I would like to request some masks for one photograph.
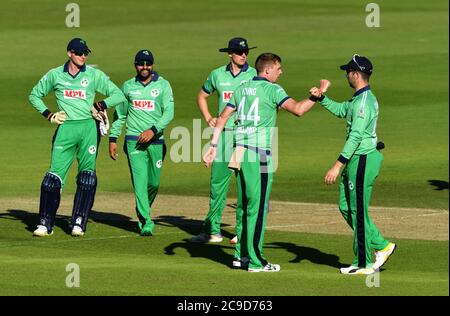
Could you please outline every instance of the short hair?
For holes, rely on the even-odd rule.
[[[271,53],[263,53],[258,56],[255,63],[255,68],[259,74],[260,73],[263,72],[266,68],[267,67],[275,64],[276,63],[281,63],[281,59],[278,55]]]
[[[370,76],[372,75],[359,71],[358,71],[360,74],[363,80],[366,80],[364,81],[369,82]]]

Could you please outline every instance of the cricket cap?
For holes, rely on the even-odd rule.
[[[367,74],[370,75],[372,74],[373,68],[372,64],[368,58],[354,54],[352,58],[347,64],[340,66],[341,71],[342,70],[346,70],[359,71]]]
[[[67,47],[67,51],[72,51],[81,53],[86,52],[90,53],[91,51],[88,47],[86,41],[80,38],[72,38],[74,39],[70,40]]]
[[[246,39],[240,37],[236,37],[229,40],[228,45],[228,47],[219,49],[220,52],[228,52],[243,51],[253,49],[257,47],[248,47],[248,44]]]
[[[136,54],[135,59],[135,64],[138,63],[140,63],[146,61],[149,65],[153,65],[154,63],[154,59],[152,54],[150,50],[143,49],[145,50],[141,50]]]

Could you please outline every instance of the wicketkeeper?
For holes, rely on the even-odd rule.
[[[57,125],[52,144],[51,164],[42,182],[39,212],[39,224],[33,234],[37,236],[47,236],[52,234],[56,213],[59,207],[61,192],[65,184],[67,173],[76,155],[78,162],[77,189],[75,195],[71,221],[72,236],[82,236],[85,232],[90,210],[93,206],[97,183],[96,168],[96,160],[101,133],[99,120],[107,124],[107,116],[103,111],[125,101],[125,97],[118,87],[101,71],[85,64],[90,51],[85,41],[79,38],[74,38],[68,44],[67,49],[68,61],[63,65],[50,70],[44,75],[32,90],[29,99],[32,105],[50,122]],[[42,99],[52,91],[55,92],[58,111],[54,113],[49,110]],[[94,99],[97,92],[108,97],[102,101],[94,103]],[[102,131],[105,136],[107,127],[103,125]]]

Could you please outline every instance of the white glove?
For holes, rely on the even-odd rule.
[[[102,121],[103,119],[100,113],[102,111],[99,111],[94,107],[91,108],[92,117],[98,121]]]
[[[108,117],[105,110],[98,113],[100,115],[102,119],[100,121],[99,127],[101,135],[101,136],[105,136],[109,133],[108,132],[110,126]]]
[[[66,119],[66,113],[63,111],[58,111],[60,112],[53,113],[50,118],[49,120],[51,123],[60,125],[63,124]]]

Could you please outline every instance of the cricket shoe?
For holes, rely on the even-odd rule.
[[[396,244],[393,243],[389,243],[387,247],[380,251],[375,252],[376,259],[374,264],[373,267],[376,271],[377,270],[383,266],[388,260],[391,255],[393,254],[397,247]]]
[[[140,234],[142,236],[152,236],[153,234],[153,225],[151,226],[147,226],[147,225],[143,227]]]
[[[77,225],[75,225],[72,230],[71,235],[75,237],[80,237],[84,235],[84,233],[81,227]]]
[[[233,268],[247,268],[249,264],[249,260],[250,261],[248,257],[244,257],[240,258],[234,258],[233,262],[232,263]]]
[[[47,227],[43,225],[38,225],[36,230],[33,232],[33,236],[43,237],[52,235],[53,233],[53,231],[52,230],[49,234]]]
[[[267,263],[264,267],[260,268],[248,268],[248,272],[277,272],[281,270],[281,269],[280,265],[277,264]]]
[[[340,268],[340,272],[343,274],[350,275],[367,275],[375,273],[375,270],[372,268],[361,268],[354,266],[350,266],[348,267]]]
[[[210,235],[205,233],[201,233],[189,239],[189,242],[194,243],[209,243],[207,242],[214,243],[218,243],[222,242],[223,238],[221,234],[212,234]]]
[[[234,244],[232,245],[237,244],[238,241],[237,236],[235,236],[230,240],[230,244]]]

